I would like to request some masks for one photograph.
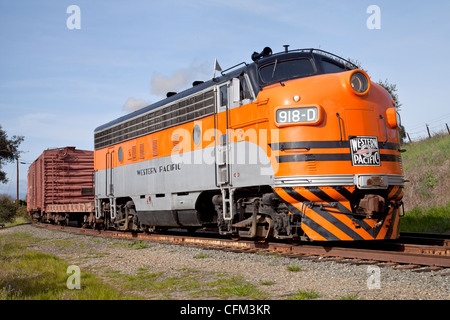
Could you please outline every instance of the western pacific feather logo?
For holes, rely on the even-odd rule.
[[[358,136],[350,139],[350,147],[352,158],[352,166],[380,166],[380,155],[377,137]]]

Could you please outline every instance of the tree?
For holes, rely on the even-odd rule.
[[[24,140],[24,136],[13,136],[10,140],[5,132],[0,124],[0,183],[7,183],[8,181],[6,174],[2,169],[2,166],[8,162],[13,162],[19,156],[19,152],[18,148],[21,142]]]
[[[386,78],[384,81],[380,80],[376,83],[378,84],[388,91],[394,101],[396,110],[400,112],[400,108],[402,105],[400,102],[398,97],[396,84],[390,84]]]
[[[390,84],[386,78],[384,81],[380,80],[376,83],[378,84],[388,91],[392,98],[395,104],[395,109],[396,107],[397,112],[399,112],[402,105],[399,100],[398,97],[396,84]],[[399,134],[401,143],[404,143],[406,138],[406,131],[404,127],[404,126],[399,123],[398,125],[399,127]]]

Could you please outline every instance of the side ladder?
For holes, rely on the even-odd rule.
[[[226,222],[232,220],[234,214],[233,209],[233,201],[234,189],[228,186],[223,186],[225,187],[221,187],[222,200],[223,208],[223,218]]]

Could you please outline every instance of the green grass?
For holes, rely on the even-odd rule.
[[[5,223],[5,227],[9,227],[18,225],[26,223],[31,223],[31,221],[32,221],[30,217],[21,215],[22,216],[16,216],[12,222],[9,222]]]
[[[408,151],[402,154],[403,165],[405,177],[410,181],[405,184],[403,200],[406,211],[405,216],[400,221],[400,230],[404,232],[421,232],[450,233],[449,219],[450,213],[450,135],[446,134],[441,134],[428,139],[415,142],[401,146]]]
[[[239,298],[263,299],[268,297],[268,294],[265,293],[252,284],[244,281],[244,279],[240,276],[228,276],[205,283],[208,288],[204,289],[203,293],[210,297],[216,297],[220,299]]]
[[[129,292],[138,291],[147,298],[152,299],[169,299],[178,298],[180,293],[185,297],[199,298],[236,299],[261,299],[266,298],[269,296],[252,284],[245,282],[242,277],[234,276],[226,274],[217,274],[203,273],[199,271],[187,268],[179,270],[180,275],[167,277],[164,272],[153,273],[147,268],[140,268],[135,275],[122,274],[116,271],[109,271],[104,274],[115,282],[119,282],[123,288]]]
[[[320,297],[320,295],[317,291],[313,290],[298,290],[298,291],[294,293],[294,294],[287,298],[287,300],[310,300],[315,299]]]
[[[404,165],[404,169],[406,170],[417,167],[427,167],[439,165],[450,158],[450,135],[446,134],[436,136],[431,139],[422,140],[401,146],[408,151],[402,154],[402,158]]]
[[[107,247],[112,247],[110,248],[117,247],[121,247],[129,249],[136,249],[136,250],[149,248],[150,247],[147,241],[137,240],[136,241],[132,240],[134,241],[114,241]]]
[[[295,265],[289,265],[285,268],[289,271],[293,272],[297,272],[301,270],[301,268],[299,266]]]
[[[75,289],[71,290],[67,288],[67,282],[68,278],[71,274],[67,273],[68,264],[65,261],[53,256],[27,248],[42,239],[33,238],[30,234],[16,233],[16,234],[5,236],[0,236],[0,300],[86,300],[99,299],[103,300],[116,299],[129,299],[135,297],[124,295],[119,291],[105,284],[91,273],[81,271],[81,280],[80,278],[81,289]]]
[[[405,216],[401,218],[400,225],[400,231],[405,232],[414,232],[437,233],[443,233],[450,234],[450,201],[446,206],[438,207],[423,208],[417,207],[410,211],[405,213]]]
[[[138,268],[135,274],[123,274],[115,270],[106,270],[102,268],[98,274],[88,270],[81,269],[80,290],[67,288],[67,280],[72,274],[67,272],[69,265],[66,261],[30,248],[37,244],[42,245],[55,245],[61,248],[70,248],[73,244],[71,240],[66,244],[59,240],[44,239],[36,238],[26,233],[17,233],[10,235],[0,236],[0,300],[77,300],[142,299],[184,299],[188,297],[194,298],[233,299],[264,299],[270,296],[253,284],[246,281],[242,277],[223,273],[214,273],[202,272],[189,268],[184,268],[176,271],[174,275],[169,276],[167,272],[154,272],[148,267]],[[129,243],[114,243],[130,249],[140,249],[143,243],[137,242],[137,246]],[[202,259],[208,257],[204,254],[196,258]]]

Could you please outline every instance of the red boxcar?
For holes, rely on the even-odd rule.
[[[27,206],[28,213],[35,218],[59,222],[64,220],[68,222],[71,213],[71,220],[74,215],[80,223],[84,216],[94,212],[94,185],[93,181],[94,161],[94,151],[78,150],[74,147],[61,148],[45,150],[30,166],[28,173]]]

